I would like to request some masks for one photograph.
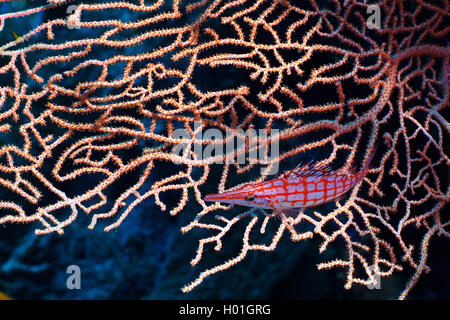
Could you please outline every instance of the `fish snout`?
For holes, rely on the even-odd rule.
[[[234,201],[239,199],[242,200],[246,197],[246,194],[239,191],[225,191],[225,192],[214,194],[207,194],[204,198],[205,201],[212,202],[218,202],[231,203]]]
[[[223,195],[219,194],[209,194],[204,197],[205,202],[206,201],[211,202],[217,202],[224,199]]]

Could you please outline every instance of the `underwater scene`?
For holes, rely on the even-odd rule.
[[[0,5],[0,300],[46,299],[249,300],[443,300],[450,299],[450,161],[449,90],[450,68],[450,10],[448,1],[286,0],[131,0],[125,1],[91,0],[1,0]]]

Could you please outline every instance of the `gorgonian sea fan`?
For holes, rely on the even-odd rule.
[[[249,251],[273,251],[284,233],[296,240],[314,237],[324,239],[318,251],[323,252],[333,243],[346,246],[348,256],[319,264],[319,269],[344,268],[347,274],[346,289],[355,284],[374,284],[377,276],[386,277],[401,271],[411,272],[411,279],[399,298],[405,298],[422,273],[427,272],[428,245],[433,237],[448,237],[449,163],[448,87],[449,49],[447,45],[449,10],[448,1],[383,1],[375,3],[381,24],[375,28],[367,24],[369,1],[331,1],[201,1],[189,4],[179,1],[90,1],[51,1],[50,5],[0,16],[1,27],[5,29],[10,21],[25,20],[44,10],[60,10],[61,17],[48,19],[0,48],[0,148],[1,224],[36,222],[41,224],[35,234],[60,233],[82,213],[90,214],[92,228],[101,220],[107,221],[106,231],[118,226],[137,205],[151,197],[165,211],[164,193],[175,192],[180,199],[169,211],[174,215],[186,208],[188,203],[197,203],[202,209],[182,231],[200,229],[204,232],[192,264],[197,264],[204,256],[204,247],[211,245],[220,252],[226,233],[241,233],[242,248],[239,254],[219,265],[205,270],[182,291],[190,291],[210,275],[226,269],[243,260]],[[312,208],[294,233],[271,216],[264,216],[256,211],[246,211],[229,216],[227,205],[204,203],[203,194],[222,191],[243,183],[268,179],[267,170],[260,174],[260,167],[292,168],[303,158],[313,155],[319,163],[335,167],[352,163],[361,164],[376,143],[381,144],[369,174],[347,197],[332,206]],[[179,144],[205,147],[224,143],[221,139],[196,139],[196,133],[212,127],[221,131],[255,128],[279,132],[268,137],[266,143],[279,143],[279,156],[241,165],[235,162],[217,165],[217,157],[204,158],[176,156],[171,150]],[[176,128],[183,128],[192,135],[190,139],[173,137]],[[243,146],[234,154],[247,156],[252,150]],[[236,227],[241,221],[247,226],[243,229]]]

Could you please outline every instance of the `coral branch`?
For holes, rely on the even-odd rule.
[[[182,231],[200,230],[201,237],[192,265],[207,259],[206,247],[212,245],[220,252],[225,234],[240,234],[243,244],[237,256],[203,272],[182,290],[188,292],[213,275],[236,265],[251,251],[273,251],[286,233],[294,242],[314,237],[322,238],[321,253],[333,245],[346,246],[348,255],[318,265],[318,269],[343,268],[347,274],[346,289],[356,284],[374,285],[376,276],[386,277],[412,269],[412,277],[400,297],[405,298],[428,266],[429,243],[433,237],[449,238],[449,167],[448,78],[450,49],[446,42],[450,29],[448,0],[436,6],[420,1],[387,0],[380,3],[381,26],[373,29],[366,25],[368,1],[310,1],[297,5],[292,1],[243,0],[239,1],[209,0],[184,6],[181,1],[142,1],[81,2],[77,1],[50,1],[42,7],[0,15],[1,29],[8,19],[23,19],[42,11],[72,5],[77,7],[69,15],[50,19],[0,47],[0,193],[0,224],[34,222],[41,225],[36,234],[60,233],[83,212],[91,217],[90,229],[103,222],[105,231],[117,228],[136,206],[152,197],[162,210],[169,208],[172,216],[188,209],[189,204],[197,203],[202,209]],[[207,205],[202,199],[204,194],[231,188],[250,181],[263,181],[276,164],[287,170],[311,154],[323,165],[338,166],[363,163],[376,142],[381,144],[369,174],[347,197],[332,205],[306,210],[290,229],[269,214],[264,216],[261,212],[244,212],[219,204]],[[217,139],[197,137],[200,132],[212,128],[221,133],[252,129],[279,130],[254,148],[245,144],[229,154],[199,157],[195,148],[211,148],[230,141],[233,137]],[[281,152],[275,158],[265,157],[243,165],[235,160],[241,157],[249,161],[251,151],[268,154],[267,145],[278,144]],[[172,152],[180,144],[187,150],[183,155]],[[178,129],[184,129],[191,137],[175,136]],[[257,233],[261,243],[252,241]],[[167,193],[177,201],[167,201]],[[119,12],[127,12],[127,21]]]

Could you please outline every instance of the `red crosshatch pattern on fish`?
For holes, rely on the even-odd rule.
[[[304,208],[316,206],[338,199],[343,195],[350,190],[364,178],[369,170],[370,164],[376,149],[375,147],[366,163],[366,164],[359,172],[355,172],[354,167],[346,171],[342,170],[333,171],[327,166],[313,166],[309,165],[299,166],[294,169],[287,172],[278,178],[268,181],[251,184],[247,184],[235,190],[227,191],[217,194],[210,194],[205,197],[206,201],[227,203],[260,209],[270,209],[279,214],[284,221],[285,216],[294,216]]]

